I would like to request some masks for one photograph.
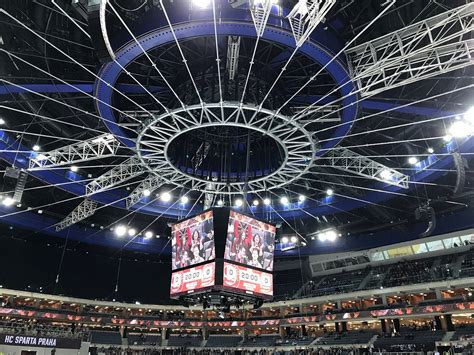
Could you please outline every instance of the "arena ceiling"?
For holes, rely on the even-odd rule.
[[[126,0],[92,1],[0,0],[0,106],[1,124],[0,155],[4,175],[0,223],[52,236],[71,237],[77,241],[145,251],[163,251],[167,244],[168,223],[213,206],[230,206],[282,225],[283,233],[296,235],[310,248],[319,232],[333,230],[344,236],[390,229],[406,235],[417,220],[428,225],[434,216],[466,211],[471,204],[473,175],[470,166],[474,132],[473,53],[474,4],[467,1],[379,1],[329,0],[313,1]],[[117,226],[128,226],[124,236],[116,236]]]

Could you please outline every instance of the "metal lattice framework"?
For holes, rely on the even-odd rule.
[[[237,36],[228,36],[227,63],[227,67],[228,75],[230,80],[234,80],[234,78],[238,68],[238,62],[239,58],[240,48],[241,37]]]
[[[68,227],[93,215],[97,208],[97,202],[87,199],[85,199],[67,216],[60,222],[55,226],[56,232],[63,230]]]
[[[219,179],[212,173],[208,176],[201,176],[181,170],[173,164],[167,155],[168,148],[172,141],[182,134],[202,127],[240,127],[255,131],[272,138],[284,151],[285,157],[281,166],[269,175],[251,177],[248,184],[248,192],[255,192],[278,188],[291,183],[304,174],[310,167],[315,158],[317,147],[312,135],[298,123],[283,115],[277,115],[272,111],[263,109],[256,115],[258,108],[252,105],[244,105],[234,102],[226,102],[223,116],[220,103],[189,106],[186,110],[178,109],[154,118],[146,125],[137,138],[138,155],[142,163],[148,170],[162,178],[168,183],[176,186],[211,194],[243,194],[245,181],[226,176]],[[211,178],[213,188],[207,188]]]
[[[299,0],[287,17],[289,21],[290,25],[297,47],[300,47],[308,38],[312,32],[324,19],[336,2],[335,0]]]
[[[128,209],[134,205],[147,196],[147,191],[149,195],[154,191],[158,189],[163,183],[163,179],[158,176],[154,174],[149,174],[129,195],[126,200],[126,204]]]
[[[409,176],[401,173],[395,170],[366,157],[345,148],[336,148],[336,149],[329,151],[326,156],[328,157],[328,162],[330,166],[336,169],[349,172],[364,177],[380,181],[392,185],[398,186],[407,189],[409,186]]]
[[[273,0],[264,0],[260,1],[254,0],[250,0],[250,10],[252,18],[254,24],[256,29],[257,37],[261,37],[263,35],[273,4]]]
[[[138,156],[134,156],[127,159],[119,165],[108,171],[104,174],[100,176],[88,184],[86,188],[87,195],[93,194],[109,189],[137,176],[143,173],[147,170],[147,166],[142,165]]]
[[[112,134],[104,134],[92,139],[73,144],[48,152],[37,154],[30,159],[29,164],[29,170],[37,170],[54,167],[74,164],[76,163],[114,156],[117,152],[120,144]]]
[[[474,48],[472,40],[463,39],[464,35],[471,33],[474,29],[474,3],[470,3],[463,6],[453,9],[355,47],[345,51],[352,65],[352,76],[358,83],[362,96],[371,96],[386,90],[461,68],[473,64],[473,58],[472,53]]]

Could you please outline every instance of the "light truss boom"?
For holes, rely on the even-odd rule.
[[[116,154],[120,144],[112,134],[104,134],[97,137],[79,143],[75,143],[49,152],[37,154],[30,158],[29,165],[29,170],[37,170],[59,166],[70,165],[75,163],[93,160],[113,156]]]
[[[250,0],[250,10],[252,18],[256,31],[258,37],[262,37],[273,5],[273,0]]]
[[[67,216],[55,226],[56,231],[60,231],[70,226],[91,216],[95,213],[97,206],[97,202],[87,199],[85,199]]]
[[[310,35],[319,24],[324,21],[325,17],[337,1],[335,0],[299,0],[287,17],[289,21],[290,25],[297,47],[299,47],[307,40]]]
[[[351,173],[371,179],[377,180],[388,184],[398,186],[407,189],[409,186],[409,176],[399,172],[375,161],[352,151],[348,149],[339,147],[328,152],[326,156],[329,158],[328,162],[333,168]]]
[[[133,156],[97,178],[88,184],[86,188],[87,190],[87,195],[94,194],[108,189],[128,180],[137,176],[143,173],[147,170],[146,166],[142,165],[138,156]]]
[[[128,209],[137,203],[142,199],[148,195],[146,192],[147,190],[150,195],[154,191],[158,189],[164,182],[162,178],[154,174],[151,174],[141,182],[129,195],[126,200],[126,204]]]
[[[396,87],[451,71],[472,64],[472,40],[462,38],[474,30],[474,3],[469,3],[427,19],[347,50],[346,54],[350,60],[353,79],[357,80],[362,96],[369,96]]]

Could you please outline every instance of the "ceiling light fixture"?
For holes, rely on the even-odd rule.
[[[115,233],[118,237],[122,237],[127,233],[127,229],[126,226],[122,225],[118,225],[120,226],[115,227]]]
[[[171,194],[169,192],[165,192],[160,195],[160,197],[161,201],[165,202],[169,202],[171,199]]]

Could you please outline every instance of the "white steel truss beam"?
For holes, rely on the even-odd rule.
[[[474,40],[466,40],[460,42],[429,49],[414,56],[406,58],[400,58],[400,62],[388,65],[384,68],[380,68],[378,72],[358,80],[361,90],[361,96],[372,96],[384,91],[436,76],[469,66],[474,64]]]
[[[58,166],[69,165],[80,162],[88,161],[107,157],[114,156],[117,152],[120,144],[112,134],[104,134],[97,137],[79,143],[75,143],[49,152],[37,154],[30,159],[29,164],[29,170],[39,170]]]
[[[108,189],[122,183],[143,173],[148,169],[142,164],[138,156],[134,156],[129,158],[123,162],[119,165],[108,171],[91,182],[86,186],[86,191],[88,195],[94,194]]]
[[[230,80],[234,80],[234,78],[238,68],[238,62],[239,58],[240,48],[241,37],[237,36],[228,36],[227,63],[227,67],[228,75]]]
[[[463,39],[474,30],[474,3],[467,4],[419,22],[399,30],[347,50],[346,54],[350,60],[353,80],[357,80],[362,96],[370,96],[389,89],[458,69],[472,64],[472,40]]]
[[[335,0],[299,0],[298,2],[287,16],[297,47],[299,47],[307,40],[310,35],[319,24],[324,21],[325,17],[337,1]]]
[[[409,176],[395,170],[366,157],[352,151],[348,149],[339,147],[328,152],[327,155],[330,166],[336,169],[352,173],[361,176],[404,188],[404,189],[408,189],[409,185]]]
[[[128,209],[137,203],[142,199],[152,193],[160,187],[165,182],[162,178],[154,174],[151,174],[141,182],[129,195],[126,200],[127,209]]]
[[[257,37],[261,37],[263,35],[273,4],[273,0],[250,0],[250,10],[253,22],[256,29]]]
[[[60,222],[56,224],[55,228],[57,232],[62,230],[70,226],[91,216],[95,213],[97,206],[97,202],[89,200],[90,199],[85,199],[67,216]]]

